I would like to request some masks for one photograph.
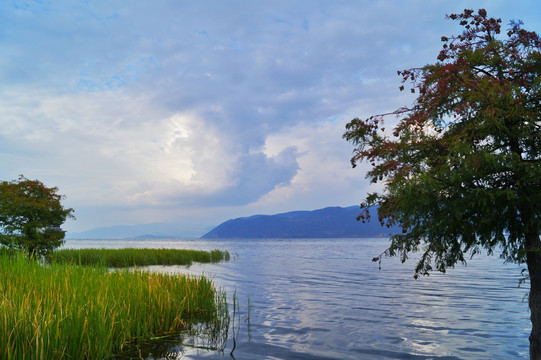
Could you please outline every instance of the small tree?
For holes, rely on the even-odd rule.
[[[73,209],[63,207],[59,201],[64,197],[56,193],[58,189],[56,187],[48,188],[38,180],[29,180],[21,175],[18,180],[0,182],[0,243],[5,246],[23,249],[31,256],[39,256],[44,255],[49,251],[62,245],[65,234],[60,227],[68,217],[73,218]]]
[[[367,195],[359,219],[369,220],[368,207],[378,204],[378,216],[381,224],[401,226],[403,232],[392,236],[388,254],[400,256],[404,262],[410,252],[422,250],[422,256],[416,267],[415,277],[437,270],[442,271],[484,250],[490,254],[497,248],[502,250],[502,257],[508,261],[527,264],[530,282],[529,304],[531,312],[532,330],[530,337],[530,359],[541,359],[541,187],[541,40],[536,33],[522,29],[521,22],[511,22],[505,37],[501,35],[501,20],[487,17],[486,11],[482,9],[476,13],[472,10],[447,16],[465,28],[462,34],[454,37],[442,37],[443,45],[435,64],[398,72],[402,79],[401,91],[409,82],[411,92],[419,94],[412,106],[399,109],[389,114],[377,115],[364,120],[354,118],[346,127],[344,138],[356,145],[351,161],[353,166],[364,159],[373,166],[366,176],[373,182],[383,181],[383,191]],[[391,137],[384,130],[384,118],[389,115],[399,117]]]

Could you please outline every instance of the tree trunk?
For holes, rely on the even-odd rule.
[[[541,242],[538,233],[531,233],[526,235],[527,251],[527,263],[530,280],[530,286],[529,301],[530,315],[532,326],[532,330],[529,338],[530,342],[530,360],[541,360]]]

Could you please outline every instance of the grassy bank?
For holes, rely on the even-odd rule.
[[[126,267],[156,265],[189,265],[193,262],[197,262],[204,263],[226,261],[230,259],[230,254],[226,251],[215,250],[209,251],[173,249],[152,249],[148,248],[142,249],[131,248],[117,249],[105,249],[68,249],[56,250],[51,253],[48,258],[48,262],[59,263],[64,263],[86,265],[97,265],[111,267]]]
[[[0,256],[0,359],[103,359],[120,352],[123,348],[131,344],[165,334],[181,331],[196,323],[212,323],[208,326],[216,332],[225,325],[227,318],[227,308],[225,294],[216,290],[210,280],[204,277],[198,278],[134,271],[109,271],[104,267],[89,267],[67,264],[43,265],[19,256]]]

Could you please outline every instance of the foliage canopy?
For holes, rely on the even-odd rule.
[[[501,245],[505,259],[521,263],[526,261],[527,234],[539,234],[541,207],[541,41],[536,33],[522,29],[520,22],[512,22],[505,38],[500,40],[501,20],[487,17],[486,11],[482,9],[475,13],[471,10],[448,16],[451,20],[458,20],[465,29],[461,36],[442,37],[443,45],[436,63],[398,72],[402,79],[401,91],[408,83],[418,96],[412,107],[405,107],[388,114],[376,115],[364,120],[356,118],[347,124],[345,138],[356,146],[351,162],[354,166],[364,159],[373,166],[367,175],[373,182],[384,181],[384,192],[370,194],[362,205],[363,211],[359,218],[369,219],[368,207],[379,203],[378,218],[383,224],[402,226],[403,233],[392,236],[389,254],[400,254],[404,261],[409,252],[419,250],[424,243],[424,253],[416,268],[416,274],[427,274],[434,268],[441,271],[465,260],[465,253],[474,255],[484,247],[490,254],[497,245]],[[384,117],[395,114],[399,119],[391,137],[384,129]]]
[[[5,246],[23,249],[30,255],[42,256],[49,251],[62,245],[65,234],[60,227],[67,218],[74,218],[72,209],[63,207],[60,201],[64,198],[57,193],[57,187],[49,188],[37,180],[30,180],[21,175],[18,180],[0,182],[0,243]]]

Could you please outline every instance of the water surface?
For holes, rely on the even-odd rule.
[[[414,260],[402,264],[395,258],[384,258],[381,271],[371,260],[389,246],[386,239],[290,239],[244,240],[67,240],[65,247],[77,248],[88,247],[154,247],[228,250],[233,256],[230,262],[215,264],[195,264],[190,267],[152,267],[153,270],[209,276],[231,296],[236,292],[240,305],[234,331],[235,337],[230,336],[223,352],[211,351],[178,344],[173,349],[175,359],[228,359],[234,345],[233,358],[238,359],[481,359],[528,359],[528,337],[531,329],[526,298],[527,286],[518,287],[522,267],[503,263],[498,256],[479,256],[468,262],[467,268],[460,265],[443,275],[436,273],[428,277],[413,279]]]

